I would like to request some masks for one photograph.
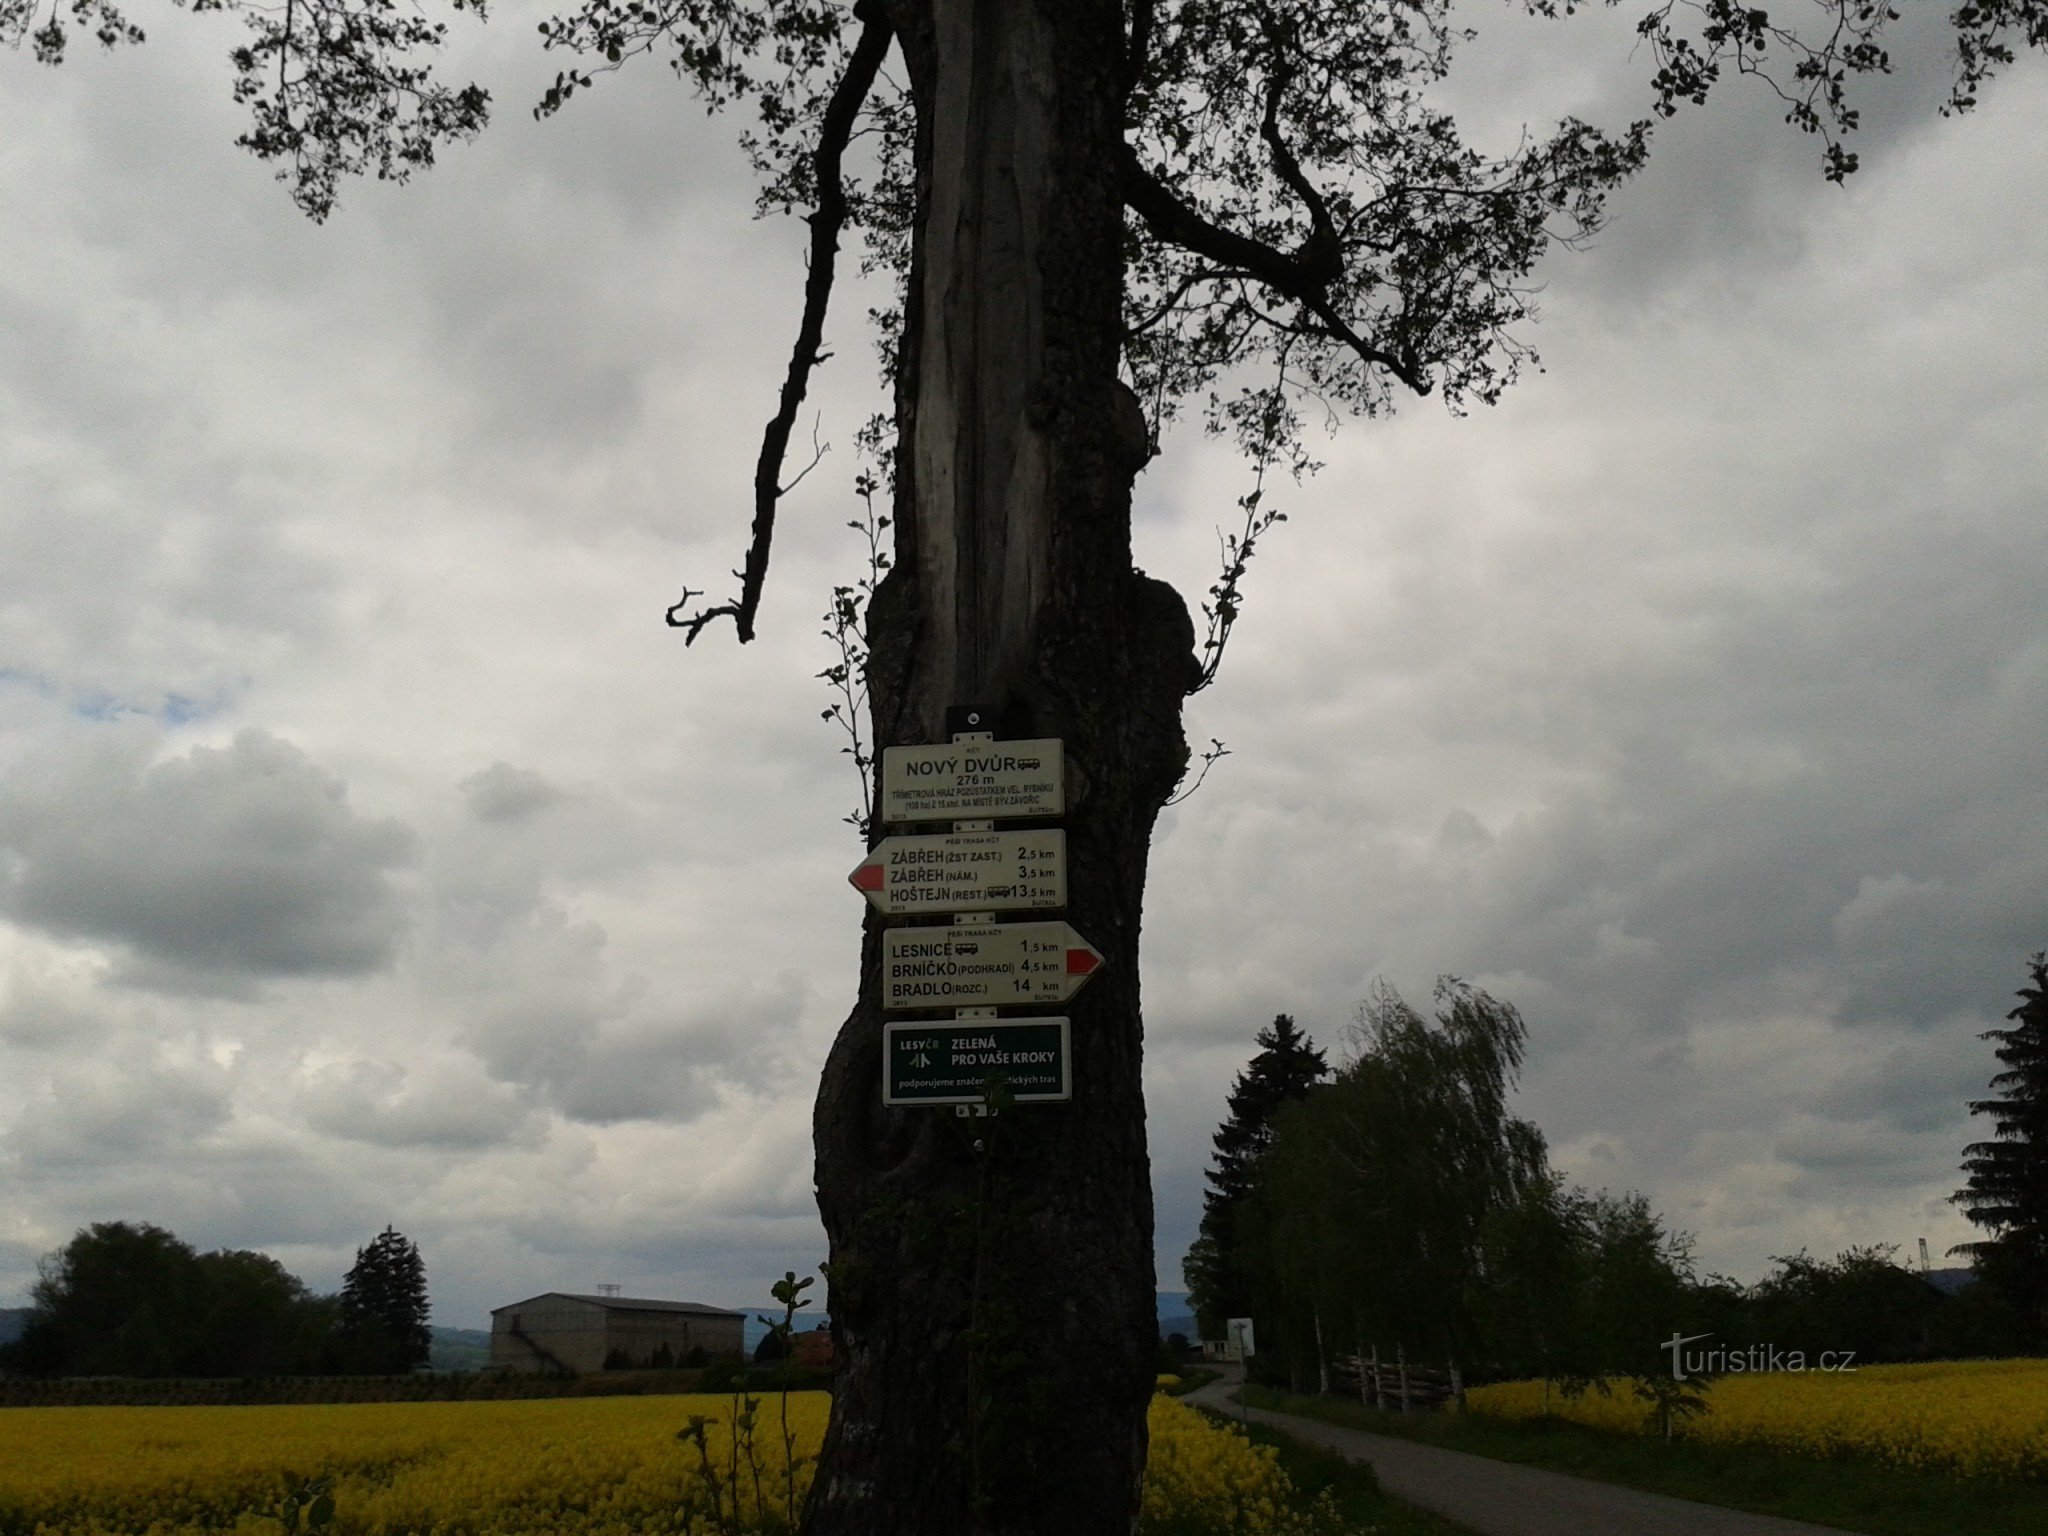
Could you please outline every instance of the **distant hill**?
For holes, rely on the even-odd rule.
[[[1159,1338],[1163,1340],[1176,1333],[1192,1342],[1198,1340],[1199,1336],[1188,1293],[1184,1291],[1162,1291],[1157,1293],[1156,1302],[1157,1330]]]
[[[19,1337],[31,1308],[15,1308],[13,1309],[0,1309],[0,1344],[9,1343]]]
[[[1922,1270],[1922,1278],[1944,1294],[1952,1296],[1975,1283],[1978,1278],[1972,1269],[1960,1266]]]
[[[485,1330],[447,1328],[435,1326],[430,1328],[431,1340],[428,1370],[439,1372],[473,1371],[483,1369],[488,1362],[490,1334]]]

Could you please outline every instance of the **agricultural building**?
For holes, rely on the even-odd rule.
[[[836,1350],[829,1330],[822,1323],[815,1330],[795,1334],[792,1340],[791,1360],[800,1369],[812,1371],[830,1371],[836,1368],[837,1362]]]
[[[679,1366],[705,1359],[744,1358],[743,1313],[699,1303],[552,1292],[493,1310],[489,1369],[586,1373],[604,1369]]]

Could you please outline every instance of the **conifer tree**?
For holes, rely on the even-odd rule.
[[[339,1304],[338,1342],[343,1368],[368,1375],[406,1372],[425,1365],[430,1354],[429,1303],[424,1266],[416,1245],[389,1226],[368,1246],[358,1250],[355,1263],[345,1278]]]
[[[1226,1318],[1244,1314],[1250,1300],[1241,1250],[1247,1235],[1243,1229],[1260,1159],[1272,1144],[1274,1119],[1284,1106],[1304,1097],[1328,1072],[1326,1058],[1288,1014],[1281,1014],[1254,1038],[1260,1050],[1237,1078],[1228,1099],[1229,1115],[1214,1135],[1215,1159],[1210,1171],[1199,1234],[1183,1266],[1202,1337],[1221,1338]]]
[[[1990,1081],[1995,1097],[1970,1103],[1972,1113],[1990,1118],[1993,1138],[1966,1146],[1963,1165],[1967,1183],[1953,1198],[1971,1222],[1990,1235],[1950,1250],[1968,1256],[1983,1278],[2012,1305],[2036,1342],[2048,1338],[2048,954],[2037,952],[2029,961],[2032,985],[2019,989],[2020,1004],[2007,1015],[2012,1027],[1987,1031],[1981,1038],[1999,1042],[1995,1054],[2005,1068]]]

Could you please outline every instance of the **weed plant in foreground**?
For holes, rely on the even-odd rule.
[[[0,1410],[0,1536],[280,1536],[280,1513],[293,1491],[319,1485],[333,1495],[328,1536],[734,1536],[785,1531],[808,1486],[831,1402],[825,1393],[803,1392],[787,1399],[794,1457],[784,1457],[779,1403],[773,1394],[201,1408],[50,1408]],[[1152,1404],[1141,1536],[1353,1536],[1329,1498],[1302,1498],[1275,1452],[1163,1395]]]

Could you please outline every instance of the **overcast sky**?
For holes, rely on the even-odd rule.
[[[808,1107],[817,1069],[852,996],[860,923],[852,771],[825,723],[818,613],[860,566],[851,434],[875,403],[861,292],[843,291],[816,402],[830,453],[786,508],[756,645],[715,630],[688,652],[660,620],[685,583],[721,594],[742,550],[754,453],[796,325],[803,228],[756,221],[731,134],[657,67],[613,79],[546,125],[526,113],[553,70],[522,14],[466,39],[457,61],[492,86],[500,121],[409,188],[355,187],[317,229],[233,142],[228,18],[163,12],[147,47],[48,69],[0,55],[0,1307],[25,1303],[37,1260],[90,1221],[150,1220],[199,1245],[260,1248],[324,1290],[387,1222],[420,1243],[439,1323],[483,1327],[490,1307],[556,1287],[742,1303],[825,1256],[811,1195]],[[1231,748],[1202,791],[1161,819],[1143,953],[1160,1286],[1178,1288],[1213,1130],[1257,1028],[1286,1010],[1340,1058],[1355,1005],[1377,976],[1424,1004],[1439,972],[1463,974],[1522,1007],[1532,1037],[1521,1101],[1575,1182],[1645,1192],[1711,1268],[1754,1280],[1774,1253],[1966,1237],[1949,1196],[1999,1021],[2048,931],[2048,553],[2040,516],[2048,471],[2048,71],[2020,69],[1968,120],[1941,120],[1939,60],[1880,93],[1846,191],[1754,91],[1659,128],[1657,156],[1595,248],[1546,265],[1541,374],[1465,420],[1428,401],[1339,433],[1258,560],[1222,680],[1190,705],[1190,736]],[[1583,19],[1478,45],[1456,93],[1495,141],[1570,110],[1616,125],[1646,108],[1648,67],[1618,25]],[[1246,474],[1222,448],[1185,434],[1139,480],[1138,560],[1199,597]]]

